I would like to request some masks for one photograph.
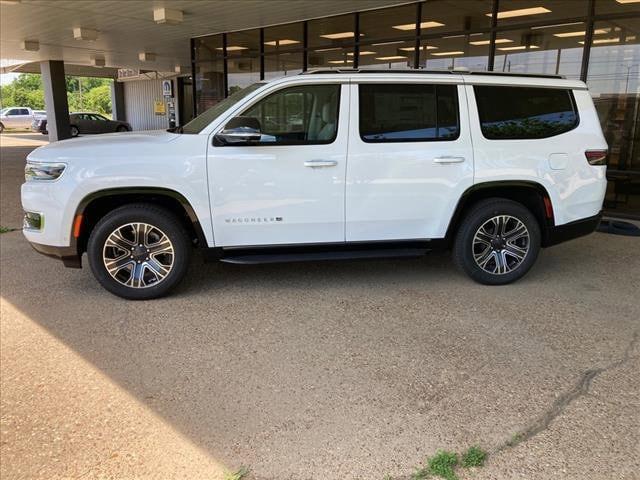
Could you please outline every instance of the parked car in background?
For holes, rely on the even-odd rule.
[[[0,110],[0,133],[4,131],[6,128],[27,129],[32,126],[32,122],[40,115],[36,115],[36,112],[43,112],[46,119],[46,112],[42,111],[35,111],[27,107],[7,107]]]
[[[125,132],[132,130],[130,124],[123,121],[111,120],[100,114],[89,112],[75,112],[70,115],[70,132],[72,137],[76,137],[80,134],[97,134],[102,133]],[[34,119],[31,126],[32,130],[43,134],[47,134],[47,121],[46,117]]]

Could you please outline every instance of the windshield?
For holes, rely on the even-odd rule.
[[[2,114],[6,113],[9,109],[11,107],[4,107],[6,108],[2,108],[0,111],[0,114]]]
[[[180,133],[191,134],[198,134],[207,126],[219,116],[240,100],[259,88],[265,85],[264,83],[255,83],[234,93],[228,97],[207,110],[189,122],[179,129]]]

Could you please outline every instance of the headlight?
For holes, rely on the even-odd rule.
[[[66,168],[66,164],[62,163],[46,163],[48,162],[41,163],[31,162],[27,161],[25,168],[25,181],[48,181],[55,180],[61,176]]]

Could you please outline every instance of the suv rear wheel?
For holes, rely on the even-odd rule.
[[[191,253],[191,245],[187,233],[179,220],[169,210],[149,204],[131,204],[119,208],[111,212],[101,219],[91,233],[87,248],[89,264],[96,279],[110,292],[127,299],[150,299],[164,295],[177,285],[186,273]]]
[[[524,276],[536,261],[540,248],[540,228],[534,215],[520,203],[505,199],[494,198],[481,201],[466,214],[459,227],[454,244],[453,254],[456,264],[477,282],[492,285],[508,284]]]

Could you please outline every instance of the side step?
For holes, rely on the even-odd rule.
[[[313,261],[366,259],[383,258],[397,258],[418,257],[423,256],[428,253],[429,249],[423,248],[400,248],[396,249],[386,248],[380,249],[351,250],[299,252],[289,253],[259,253],[243,254],[239,252],[235,253],[233,251],[225,252],[219,261],[227,263],[238,264],[255,264],[278,263]]]

